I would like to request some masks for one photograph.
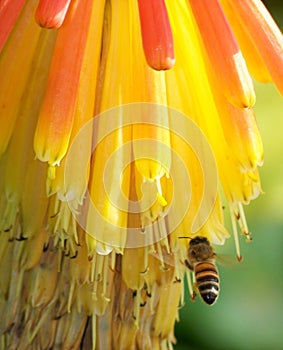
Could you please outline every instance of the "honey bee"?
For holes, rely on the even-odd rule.
[[[220,281],[219,277],[218,270],[215,263],[216,255],[207,238],[199,236],[196,236],[190,240],[188,249],[187,254],[187,259],[184,261],[186,266],[194,273],[195,281],[195,285],[198,290],[201,297],[205,303],[209,305],[213,305],[216,301],[218,297],[220,288]]]

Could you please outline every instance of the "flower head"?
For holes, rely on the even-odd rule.
[[[1,290],[1,306],[5,315],[2,323],[3,339],[8,348],[23,344],[37,348],[50,348],[56,345],[66,348],[90,347],[87,333],[92,334],[92,347],[107,349],[149,348],[156,349],[170,347],[175,340],[173,332],[174,323],[178,316],[178,305],[183,304],[183,281],[189,240],[196,236],[206,237],[209,243],[223,244],[229,234],[224,224],[220,185],[230,209],[238,259],[241,259],[237,230],[251,240],[242,206],[261,193],[258,168],[263,162],[263,148],[253,109],[255,94],[250,73],[261,81],[273,81],[282,93],[283,55],[283,37],[260,0],[119,1],[67,0],[62,1],[40,0],[15,1],[9,0],[0,8],[0,46],[2,50],[0,58],[0,165],[3,175],[0,181],[0,260],[3,267]]]

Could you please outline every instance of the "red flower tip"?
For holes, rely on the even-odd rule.
[[[173,38],[170,24],[166,7],[164,0],[138,0],[139,11],[143,48],[148,65],[155,70],[167,70],[172,68],[175,62],[174,51]]]
[[[58,0],[54,1],[46,0],[40,0],[35,14],[35,18],[38,24],[42,27],[51,29],[55,29],[59,28],[62,24],[64,20],[71,1],[72,0]]]

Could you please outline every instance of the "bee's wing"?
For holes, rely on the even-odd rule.
[[[235,266],[238,262],[238,261],[235,256],[230,255],[226,254],[216,254],[215,257],[216,263],[224,267],[231,267]]]

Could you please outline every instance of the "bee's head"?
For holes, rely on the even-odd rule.
[[[188,251],[188,256],[190,261],[193,262],[197,262],[213,258],[214,254],[213,248],[211,246],[207,238],[199,236],[198,236],[190,240]]]
[[[193,238],[190,241],[189,245],[192,246],[198,245],[201,244],[205,244],[209,246],[210,246],[210,244],[207,238],[202,236],[197,236]]]

